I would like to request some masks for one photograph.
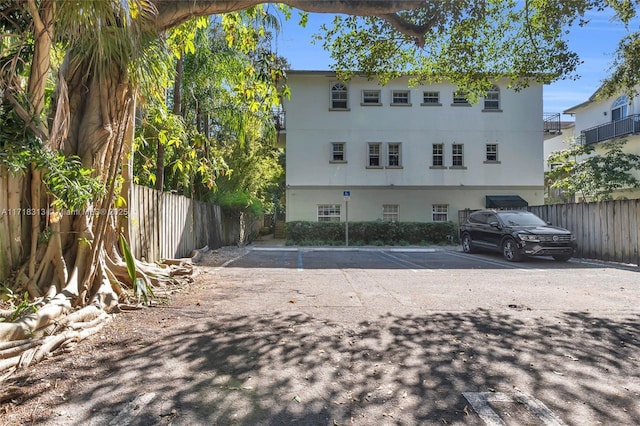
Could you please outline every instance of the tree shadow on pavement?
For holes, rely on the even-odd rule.
[[[541,402],[567,424],[635,424],[640,418],[638,400],[640,393],[640,322],[635,315],[612,320],[582,312],[568,312],[550,318],[526,318],[512,313],[498,314],[484,310],[400,316],[391,314],[350,327],[304,315],[275,313],[270,316],[236,315],[209,316],[195,310],[180,312],[194,317],[194,326],[184,329],[167,325],[162,335],[139,333],[137,338],[127,342],[129,353],[116,359],[107,351],[98,355],[97,372],[82,371],[87,383],[67,404],[81,404],[85,409],[66,422],[73,424],[108,424],[142,393],[150,396],[148,402],[134,410],[128,424],[221,425],[448,424],[484,424],[461,393],[466,392],[524,393]],[[507,424],[524,424],[516,418],[521,408],[495,404],[493,408]]]

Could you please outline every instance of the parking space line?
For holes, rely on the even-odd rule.
[[[525,271],[530,271],[532,270],[540,272],[544,272],[544,269],[536,268],[520,264],[513,264],[505,262],[500,262],[487,259],[473,255],[461,253],[450,251],[445,251],[452,256],[465,259],[475,259],[481,262],[497,266],[507,267],[513,269]]]
[[[298,254],[297,263],[298,271],[303,271],[303,261],[302,250],[298,250]]]
[[[393,255],[386,251],[379,252],[381,256],[384,256],[390,259],[392,263],[405,267],[409,266],[416,269],[411,269],[412,272],[425,271],[430,272],[434,272],[433,270],[426,268],[421,265],[415,263],[401,258],[397,256]]]
[[[521,404],[527,407],[535,416],[539,418],[544,425],[551,426],[566,426],[564,422],[549,409],[540,401],[527,395],[522,392],[515,392],[513,395],[499,392],[464,392],[463,395],[471,405],[473,409],[487,425],[494,426],[502,426],[506,424],[498,414],[490,407],[489,403],[493,402]]]

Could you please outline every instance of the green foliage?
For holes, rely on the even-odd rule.
[[[507,78],[510,87],[517,90],[526,87],[533,82],[546,83],[560,79],[577,79],[576,69],[582,63],[576,53],[569,49],[568,34],[573,25],[586,25],[585,12],[613,8],[621,22],[628,23],[637,14],[637,2],[601,0],[551,0],[521,1],[487,0],[482,2],[470,1],[427,1],[422,7],[399,13],[397,17],[406,20],[402,34],[390,21],[374,17],[336,16],[332,26],[324,26],[315,38],[331,55],[335,63],[334,68],[343,79],[348,79],[355,71],[370,76],[377,76],[383,83],[401,74],[414,75],[413,84],[449,80],[467,92],[471,102],[482,96],[497,78]],[[632,76],[637,67],[625,67]]]
[[[13,311],[9,317],[0,317],[0,322],[6,321],[8,322],[12,322],[26,315],[29,315],[37,312],[38,308],[35,304],[30,302],[30,298],[28,292],[25,292],[22,297],[15,293],[14,293],[12,289],[4,284],[0,284],[0,300],[4,301],[9,303],[10,307]]]
[[[222,192],[218,193],[214,201],[226,211],[235,213],[246,212],[256,217],[258,217],[264,214],[264,209],[260,200],[243,191],[234,191],[232,192]]]
[[[547,158],[547,163],[555,166],[545,174],[546,181],[550,182],[552,188],[562,189],[566,195],[573,196],[579,193],[585,199],[589,198],[595,201],[610,199],[613,192],[620,189],[636,188],[640,187],[640,181],[631,173],[640,169],[640,155],[623,152],[627,140],[614,140],[609,142],[593,145],[582,145],[575,142],[571,143],[569,148],[554,152]]]
[[[120,248],[125,260],[127,272],[132,283],[134,293],[139,299],[141,296],[146,304],[150,304],[150,298],[155,298],[152,288],[147,282],[137,276],[135,261],[128,244],[123,234],[120,234]]]
[[[416,245],[449,243],[455,240],[457,228],[455,224],[451,222],[436,223],[406,222],[357,222],[349,223],[349,235],[350,245]],[[345,241],[345,222],[317,222],[295,221],[286,223],[285,230],[287,244],[306,245],[310,244],[319,245],[343,245]]]

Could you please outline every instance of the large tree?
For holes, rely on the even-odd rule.
[[[64,192],[41,191],[41,172],[56,171],[55,161],[29,163],[30,201],[35,209],[47,208],[47,216],[34,215],[28,266],[22,269],[13,290],[28,290],[30,296],[44,301],[38,312],[11,322],[0,322],[0,341],[18,341],[46,334],[64,325],[58,319],[76,307],[85,307],[75,315],[98,319],[127,298],[127,290],[139,279],[149,284],[160,284],[160,280],[145,272],[149,266],[138,263],[135,274],[125,261],[126,245],[119,243],[122,230],[126,236],[126,220],[107,214],[86,214],[90,206],[98,212],[110,211],[131,180],[129,165],[138,88],[144,83],[159,80],[146,60],[152,56],[163,33],[193,17],[222,14],[279,3],[284,4],[283,14],[294,8],[305,12],[338,14],[335,28],[326,28],[325,40],[338,59],[336,66],[347,77],[353,69],[387,78],[400,73],[411,73],[419,80],[448,79],[473,95],[481,95],[497,77],[508,77],[514,88],[525,86],[532,81],[550,81],[561,78],[574,78],[579,59],[567,46],[565,30],[574,23],[581,24],[585,11],[614,5],[628,23],[636,10],[623,7],[638,2],[622,0],[456,0],[292,0],[277,2],[254,0],[113,0],[95,1],[43,0],[1,1],[3,29],[12,25],[30,34],[18,57],[28,49],[32,54],[26,84],[12,72],[3,74],[1,91],[14,116],[22,120],[26,136],[50,153],[63,152],[67,159],[75,158],[104,189],[100,192],[89,191],[93,201],[69,202]],[[56,79],[54,98],[47,98],[47,78]],[[83,169],[72,167],[63,176],[88,177]],[[78,203],[85,214],[67,215],[60,211],[64,206],[79,210]],[[46,345],[48,350],[78,336],[66,336]],[[61,65],[51,61],[53,51],[65,54]],[[32,356],[38,358],[47,352],[42,349]],[[46,228],[48,238],[37,238]]]

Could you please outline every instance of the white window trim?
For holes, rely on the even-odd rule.
[[[449,166],[449,169],[468,169],[465,165],[465,155],[464,144],[460,143],[454,143],[452,144],[451,157],[451,166]],[[462,165],[454,165],[454,156],[458,156],[458,155],[454,153],[454,146],[461,146],[462,148],[462,155],[461,153],[462,161]]]
[[[317,212],[317,222],[341,222],[341,204],[318,204],[316,212]],[[328,220],[321,220],[321,218],[328,218]],[[337,215],[332,213],[337,211]],[[321,216],[321,209],[323,214]]]
[[[388,142],[386,145],[386,167],[390,169],[399,169],[403,168],[402,147],[402,143],[400,142]],[[390,146],[393,145],[398,145],[398,165],[390,165]]]
[[[330,147],[330,163],[335,164],[340,164],[347,163],[347,161],[346,142],[331,142]],[[334,158],[335,151],[334,148],[337,145],[341,145],[342,147],[343,160],[338,160]]]
[[[501,105],[501,95],[499,87],[495,86],[487,92],[487,95],[492,94],[497,94],[496,99],[489,99],[486,95],[483,101],[483,107],[482,112],[502,112]],[[487,102],[494,102],[498,104],[494,107],[487,107]]]
[[[344,83],[339,81],[335,81],[330,83],[330,92],[329,94],[330,98],[329,111],[350,111],[349,104],[349,90],[348,86]],[[344,91],[346,95],[345,104],[347,105],[344,107],[334,107],[334,89],[337,85],[341,85],[344,87]]]
[[[446,157],[445,144],[443,143],[432,143],[431,158],[431,162],[430,169],[445,169],[446,167]],[[440,156],[442,160],[442,164],[440,165],[435,165],[433,159],[434,161],[434,155],[435,155],[433,151],[435,145],[439,145],[442,149]]]
[[[485,159],[484,164],[501,164],[500,158],[499,155],[499,145],[496,143],[487,143],[485,146]],[[496,159],[494,160],[489,160],[487,157],[488,152],[488,148],[490,145],[495,147],[496,148],[495,153]]]
[[[366,147],[366,168],[371,169],[383,169],[384,165],[383,161],[384,159],[383,144],[380,142],[367,142]],[[374,145],[378,146],[378,165],[370,165],[371,154],[370,147]]]
[[[470,107],[471,105],[468,100],[466,96],[466,92],[457,90],[453,92],[453,94],[451,106],[456,107]],[[462,99],[464,99],[464,102],[460,101]],[[456,103],[457,98],[458,100]]]
[[[361,106],[382,106],[381,91],[382,90],[372,89],[362,89],[361,94]],[[377,92],[378,96],[378,102],[365,102],[365,92]]]
[[[432,222],[440,223],[449,221],[449,205],[447,204],[433,204],[432,207],[432,211],[431,218]],[[436,215],[441,215],[444,214],[445,216],[445,220],[436,220]],[[446,211],[443,212],[438,209],[444,206],[446,210]]]
[[[429,91],[425,90],[424,92],[423,90],[423,102],[419,105],[424,106],[442,106],[442,104],[440,101],[440,92],[438,91]],[[436,94],[437,96],[437,102],[424,102],[425,94],[427,93]]]
[[[397,204],[383,204],[382,209],[382,221],[387,222],[398,222],[400,221],[399,212],[399,205]],[[392,216],[395,218],[393,219],[386,219],[385,216]],[[389,211],[386,210],[389,209]]]
[[[409,107],[412,106],[411,101],[411,91],[406,89],[395,89],[391,90],[391,106]],[[407,95],[407,103],[398,103],[394,102],[395,94],[398,93],[406,93]]]

